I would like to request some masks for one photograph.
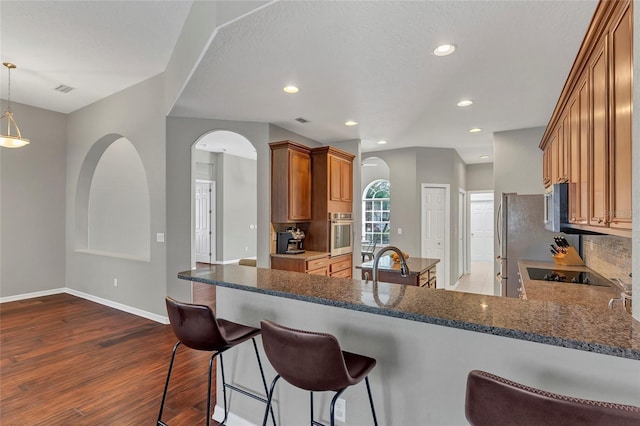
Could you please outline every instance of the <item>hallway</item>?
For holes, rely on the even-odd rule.
[[[454,285],[454,287],[450,290],[478,294],[493,295],[494,287],[493,266],[493,262],[471,262],[471,273],[463,275]]]

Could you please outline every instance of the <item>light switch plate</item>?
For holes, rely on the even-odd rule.
[[[156,236],[156,241],[161,243],[165,242],[165,234],[163,233],[157,233]]]

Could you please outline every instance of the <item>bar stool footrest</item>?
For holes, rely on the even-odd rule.
[[[254,399],[262,402],[266,404],[268,400],[257,395],[244,390],[237,387],[233,385],[227,384],[223,385],[230,389],[238,392],[246,396],[250,397]]]

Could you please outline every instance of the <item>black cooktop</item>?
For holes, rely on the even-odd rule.
[[[530,280],[540,280],[560,282],[579,284],[601,286],[610,286],[611,284],[607,279],[593,272],[573,271],[547,269],[541,268],[532,268],[527,268]]]

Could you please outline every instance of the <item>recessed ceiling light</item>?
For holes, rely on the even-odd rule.
[[[299,88],[295,86],[291,85],[290,85],[283,87],[283,91],[290,94],[294,94],[299,92]]]
[[[473,101],[469,100],[462,100],[456,104],[458,105],[456,106],[463,107],[469,106],[473,104]]]
[[[384,144],[387,144],[387,141],[385,140],[381,140],[376,143],[378,144],[382,144],[380,145]]]
[[[480,159],[487,159],[490,157],[487,155],[484,155],[480,156]]]
[[[350,120],[343,123],[347,126],[355,126],[359,123],[358,122],[351,120]]]
[[[468,130],[470,134],[471,133],[475,133],[480,132],[483,130],[480,128],[472,128]]]
[[[452,54],[455,50],[456,49],[455,45],[449,44],[439,45],[433,52],[436,56],[446,56]]]

